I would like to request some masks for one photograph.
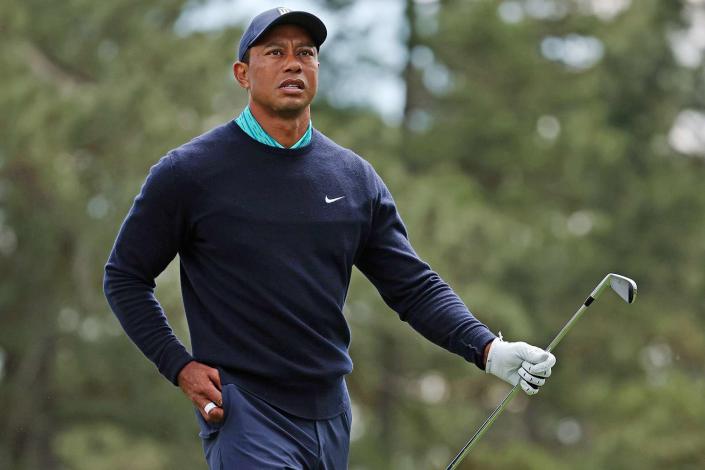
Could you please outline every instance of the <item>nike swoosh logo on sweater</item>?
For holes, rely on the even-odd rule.
[[[343,196],[331,199],[326,195],[325,198],[325,202],[328,204],[332,203],[344,198],[346,196]]]

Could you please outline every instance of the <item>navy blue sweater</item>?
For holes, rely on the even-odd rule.
[[[415,254],[390,193],[369,162],[314,130],[310,145],[297,149],[277,149],[252,140],[233,121],[215,128],[167,154],[153,166],[121,228],[105,268],[104,289],[108,302],[130,338],[174,385],[180,370],[193,359],[220,369],[224,383],[235,383],[274,405],[303,418],[323,419],[338,414],[348,399],[344,376],[353,370],[348,351],[350,333],[342,311],[354,265],[377,287],[385,302],[424,337],[482,367],[482,350],[495,336],[473,316],[451,288]],[[178,253],[180,262],[181,288],[194,353],[190,354],[174,334],[154,293],[155,279]]]

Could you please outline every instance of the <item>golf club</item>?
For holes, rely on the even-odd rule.
[[[545,350],[550,353],[568,332],[587,309],[599,296],[604,289],[609,285],[614,292],[628,304],[634,303],[637,291],[637,286],[634,280],[618,274],[609,273],[604,278],[595,288],[575,314],[568,321]],[[520,388],[517,383],[508,394],[489,416],[466,444],[446,468],[446,470],[452,470],[456,468],[477,442],[485,433],[512,400]]]

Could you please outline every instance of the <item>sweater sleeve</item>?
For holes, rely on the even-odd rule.
[[[374,172],[376,196],[369,236],[355,265],[374,285],[388,306],[398,313],[400,318],[429,340],[477,365],[480,369],[484,369],[483,358],[484,347],[496,337],[486,326],[474,317],[456,293],[416,254],[409,241],[406,229],[398,212],[391,194],[379,176]]]
[[[178,373],[193,358],[175,335],[160,304],[154,295],[155,279],[175,257],[186,236],[187,224],[181,201],[184,188],[179,185],[178,174],[169,154],[152,167],[119,232],[105,268],[104,279],[104,292],[110,306],[126,333],[137,346],[157,367],[161,373],[176,386]]]

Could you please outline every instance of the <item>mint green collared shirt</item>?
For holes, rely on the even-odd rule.
[[[280,144],[265,131],[252,114],[248,105],[235,120],[236,124],[248,135],[255,140],[266,145],[279,148],[286,148]],[[312,133],[312,123],[309,119],[309,124],[307,129],[303,136],[292,146],[288,148],[294,149],[310,144]]]

